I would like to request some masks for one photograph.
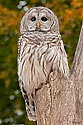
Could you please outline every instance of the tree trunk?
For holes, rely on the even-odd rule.
[[[36,97],[35,97],[37,109],[37,125],[83,125],[83,24],[81,30],[81,31],[77,47],[73,63],[69,78],[65,78],[59,75],[58,71],[56,71],[50,74],[49,80],[47,84],[43,85],[36,93]]]

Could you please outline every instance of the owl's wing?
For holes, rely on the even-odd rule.
[[[18,43],[18,76],[20,89],[23,97],[25,101],[25,104],[27,113],[29,120],[34,121],[36,121],[35,106],[33,98],[31,94],[27,94],[26,90],[24,86],[23,79],[22,81],[22,76],[20,75],[21,69],[22,68],[21,65],[21,56],[23,48],[23,44],[22,46],[23,42],[23,41],[22,37],[20,37]]]
[[[48,64],[51,64],[51,71],[57,70],[60,71],[61,74],[67,77],[68,77],[69,73],[68,61],[67,60],[67,55],[64,48],[63,41],[61,40],[56,43],[52,42],[51,41],[50,47],[49,47],[47,55],[46,54],[45,60],[47,64],[47,66],[50,66]],[[48,69],[47,67],[46,69]]]
[[[66,51],[65,51],[63,42],[61,39],[57,44],[57,49],[54,51],[57,51],[57,55],[55,59],[54,60],[52,68],[53,70],[56,69],[56,65],[57,65],[59,70],[61,74],[67,77],[69,76],[69,68],[68,64]],[[56,60],[56,58],[57,58],[57,59]]]

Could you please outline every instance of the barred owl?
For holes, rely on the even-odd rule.
[[[20,37],[18,43],[18,69],[19,85],[23,96],[25,101],[26,109],[29,120],[35,121],[37,120],[36,115],[36,109],[34,97],[35,91],[37,89],[41,86],[42,82],[44,85],[48,79],[50,73],[54,71],[54,70],[58,70],[60,73],[61,74],[66,77],[68,76],[69,70],[67,61],[67,57],[66,52],[65,52],[63,43],[59,30],[59,26],[57,17],[52,11],[45,7],[34,7],[30,9],[29,9],[23,17],[21,21],[20,32]]]

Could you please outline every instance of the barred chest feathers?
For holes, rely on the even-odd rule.
[[[59,34],[57,38],[52,41],[47,41],[39,44],[35,43],[35,44],[27,39],[26,39],[25,35],[24,37],[20,37],[20,43],[21,41],[23,42],[18,44],[21,44],[19,60],[19,68],[18,73],[20,77],[20,80],[22,80],[24,84],[24,87],[28,93],[33,93],[35,89],[37,89],[42,83],[46,83],[47,80],[50,73],[51,72],[57,69],[63,74],[66,76],[68,76],[68,71],[67,57],[64,49],[63,42],[61,39],[60,35]]]

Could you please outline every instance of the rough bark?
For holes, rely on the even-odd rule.
[[[75,55],[72,67],[69,78],[61,77],[63,76],[59,75],[58,71],[56,71],[50,74],[49,80],[47,84],[42,86],[36,93],[36,97],[35,97],[37,109],[37,125],[83,125],[83,24],[81,30],[77,47],[75,54]]]

